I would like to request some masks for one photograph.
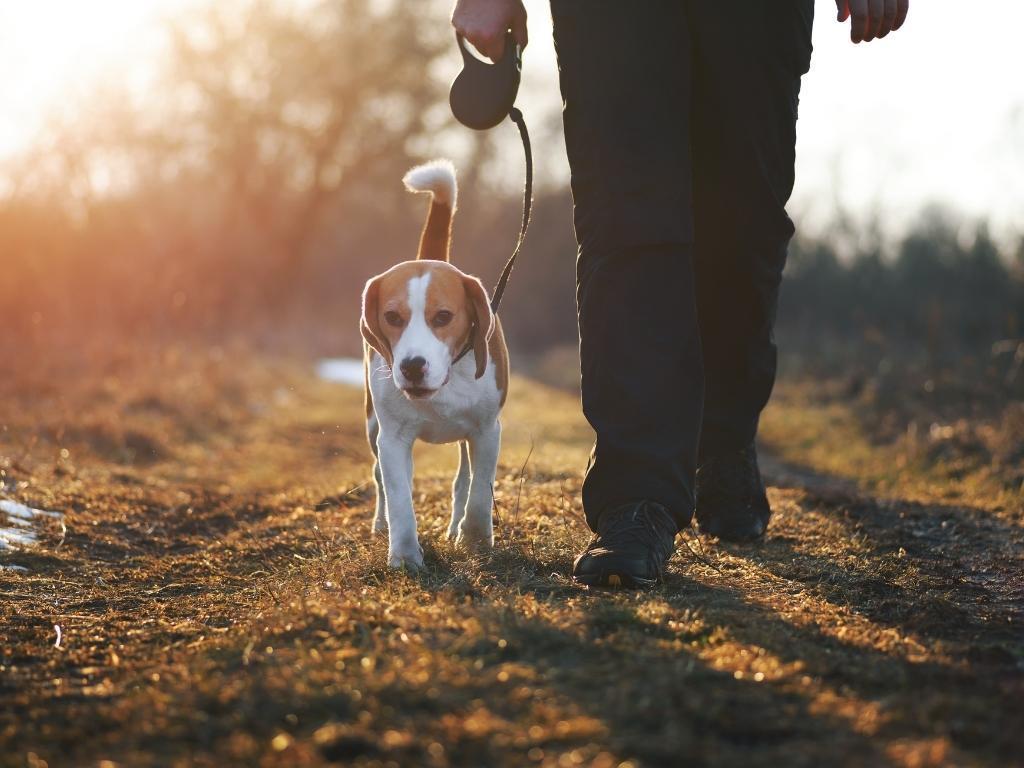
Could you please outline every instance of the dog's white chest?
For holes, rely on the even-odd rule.
[[[501,395],[497,387],[494,363],[489,363],[481,379],[474,378],[474,362],[469,356],[453,366],[450,379],[433,398],[426,400],[410,400],[396,388],[389,378],[383,358],[374,353],[371,362],[370,385],[376,417],[383,424],[388,421],[404,434],[432,443],[449,443],[469,438],[494,422],[500,413]]]

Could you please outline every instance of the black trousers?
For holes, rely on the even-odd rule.
[[[692,519],[695,471],[702,458],[742,448],[755,439],[760,412],[769,399],[777,369],[773,327],[781,275],[794,226],[784,209],[794,184],[795,130],[800,79],[810,65],[813,0],[551,0],[579,247],[577,266],[583,409],[598,438],[583,490],[584,507],[592,529],[603,509],[628,501],[646,498],[664,503],[682,528]]]

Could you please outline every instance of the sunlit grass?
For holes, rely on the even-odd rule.
[[[911,423],[898,437],[878,439],[877,433],[882,430],[882,416],[868,403],[852,398],[821,396],[823,381],[782,382],[761,420],[761,439],[782,459],[861,484],[864,488],[930,503],[955,503],[989,510],[1021,522],[1024,514],[1024,478],[1017,463],[999,456],[1008,452],[1003,445],[1019,440],[1019,406],[1008,402],[1001,421],[992,423],[961,420],[952,425],[906,417]]]
[[[686,534],[662,588],[641,594],[588,592],[567,579],[572,557],[588,537],[579,506],[579,486],[591,436],[572,396],[518,377],[505,417],[506,438],[495,490],[499,519],[494,553],[470,556],[445,541],[453,451],[442,447],[420,452],[415,499],[428,568],[416,575],[386,567],[386,542],[369,534],[372,503],[361,391],[317,381],[303,362],[193,352],[54,383],[51,395],[13,388],[6,400],[18,406],[0,442],[9,496],[66,513],[67,535],[61,544],[51,531],[34,550],[4,555],[30,568],[27,574],[0,574],[3,680],[13,705],[0,718],[5,755],[45,757],[53,765],[111,759],[127,765],[172,763],[553,766],[824,764],[841,754],[853,764],[1002,764],[1020,748],[1019,733],[1010,726],[1024,650],[1014,632],[1012,578],[1019,570],[1021,530],[982,522],[966,510],[873,500],[822,474],[799,474],[769,491],[777,513],[768,539],[758,546],[731,546]],[[62,627],[62,648],[54,648],[54,625]],[[967,584],[960,574],[988,574]],[[137,449],[160,445],[155,458]]]

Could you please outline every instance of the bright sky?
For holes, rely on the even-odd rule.
[[[900,230],[925,203],[940,202],[968,217],[989,216],[997,234],[1024,230],[1024,85],[1020,31],[1024,26],[1024,3],[1017,1],[914,0],[906,28],[885,40],[855,47],[848,41],[846,29],[835,22],[833,0],[818,0],[814,59],[803,89],[799,130],[798,183],[791,208],[806,228],[816,230],[827,222],[837,201],[857,216],[878,211],[887,225]],[[167,15],[202,0],[0,0],[0,158],[26,146],[50,113],[71,111],[99,81],[142,89],[162,49],[161,26]],[[527,52],[523,97],[536,112],[559,108],[547,0],[526,0],[531,16],[531,45]],[[568,175],[563,162],[548,164],[546,173]]]
[[[807,219],[821,221],[829,212],[836,197],[854,212],[878,210],[889,224],[899,226],[929,201],[942,202],[972,218],[988,217],[1001,234],[1024,232],[1024,62],[1019,30],[1024,29],[1024,4],[1016,0],[914,0],[906,26],[884,40],[853,46],[834,20],[834,2],[819,0],[814,38],[815,55],[802,92],[798,139],[798,180],[793,206]]]
[[[82,101],[99,82],[140,88],[145,82],[162,47],[163,37],[161,23],[169,12],[187,5],[190,0],[0,0],[0,156],[8,156],[28,144],[49,115],[69,110]]]
[[[1017,0],[913,0],[906,26],[886,39],[856,46],[850,43],[848,25],[837,24],[834,0],[817,0],[812,68],[803,81],[798,136],[797,184],[790,207],[803,229],[817,232],[829,223],[838,203],[856,216],[879,215],[885,226],[898,233],[927,203],[942,203],[967,218],[989,218],[997,236],[1024,233],[1024,54],[1020,30],[1024,28],[1024,4]],[[550,87],[554,56],[550,41],[550,19],[543,1],[526,2],[533,13],[524,80],[536,92]]]

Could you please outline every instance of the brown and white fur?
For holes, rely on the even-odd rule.
[[[459,443],[460,461],[452,492],[452,514],[447,537],[471,549],[493,545],[492,494],[500,443],[499,415],[508,391],[508,355],[500,324],[491,311],[486,291],[479,280],[449,263],[451,222],[458,195],[454,168],[448,161],[435,161],[409,170],[403,181],[410,191],[431,193],[432,200],[416,260],[401,263],[368,281],[363,294],[361,330],[365,343],[366,406],[368,439],[375,458],[374,476],[377,498],[373,531],[389,531],[389,566],[417,569],[423,566],[413,506],[412,483],[412,448],[417,438],[432,443]],[[453,362],[472,339],[472,352]]]

